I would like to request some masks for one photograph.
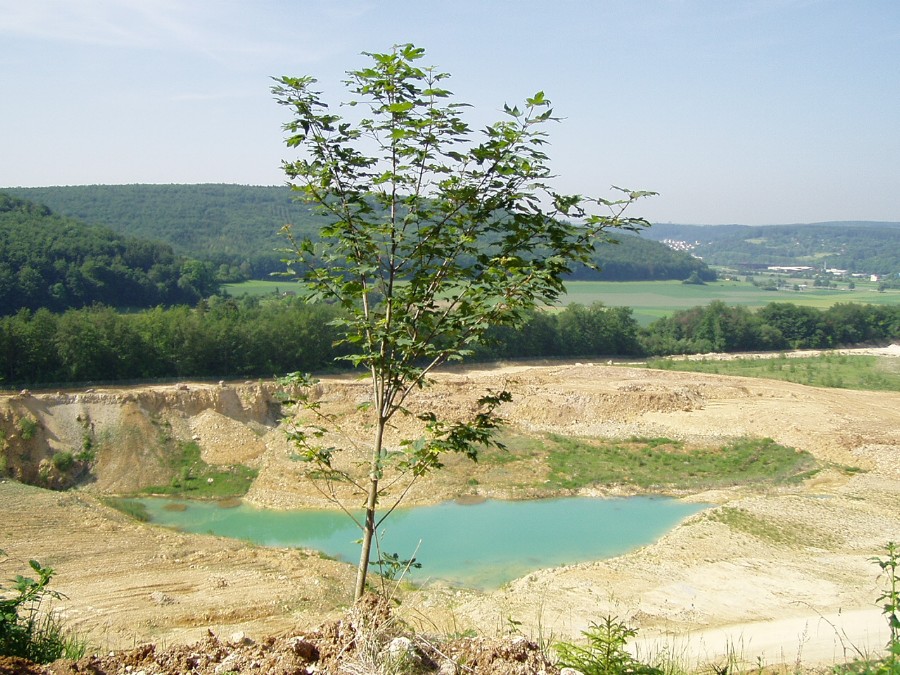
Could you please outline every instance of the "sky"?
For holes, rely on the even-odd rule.
[[[271,96],[272,76],[313,75],[329,101],[344,101],[343,74],[368,65],[362,52],[387,52],[394,44],[412,43],[427,50],[423,63],[452,74],[448,86],[460,101],[472,104],[470,121],[477,129],[502,118],[502,108],[544,90],[561,122],[551,128],[550,162],[560,191],[608,197],[612,185],[660,193],[636,206],[633,213],[655,222],[772,224],[848,220],[900,221],[900,2],[894,0],[329,0],[0,0],[0,187],[98,184],[189,183],[285,184],[281,161],[295,157],[283,143],[286,112]]]

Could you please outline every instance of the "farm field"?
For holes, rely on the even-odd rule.
[[[837,303],[852,302],[864,304],[900,304],[900,290],[890,289],[879,293],[876,283],[857,281],[855,289],[850,290],[844,285],[836,289],[815,288],[811,287],[799,291],[787,290],[794,285],[810,282],[802,279],[787,279],[788,289],[775,291],[765,290],[746,281],[718,281],[702,285],[687,285],[677,281],[613,282],[576,281],[567,283],[568,293],[563,299],[562,305],[577,303],[585,305],[600,301],[609,306],[625,306],[633,309],[635,319],[644,326],[659,318],[675,312],[719,300],[729,305],[744,305],[752,308],[761,307],[771,302],[785,302],[825,309]],[[256,280],[237,284],[228,284],[223,287],[232,296],[263,296],[281,292],[301,292],[303,287],[292,281],[263,281]]]

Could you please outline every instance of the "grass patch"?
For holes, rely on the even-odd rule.
[[[149,522],[151,519],[146,507],[142,504],[129,499],[117,497],[102,497],[100,500],[103,504],[120,512],[140,522]]]
[[[647,490],[705,489],[751,483],[779,483],[795,480],[816,466],[811,455],[776,443],[770,439],[741,439],[721,448],[686,448],[681,442],[668,439],[652,439],[634,438],[623,442],[595,441],[550,435],[555,445],[548,457],[551,484],[558,488],[575,489],[601,484],[628,484]]]
[[[178,446],[179,451],[173,459],[172,467],[177,472],[169,484],[150,486],[143,489],[142,493],[159,495],[176,496],[205,499],[224,499],[240,497],[246,494],[258,473],[255,469],[241,465],[210,465],[202,460],[199,444],[193,442],[181,442]]]
[[[667,492],[708,489],[746,484],[780,484],[800,481],[814,474],[819,468],[811,454],[775,443],[772,439],[747,438],[740,439],[721,447],[688,447],[682,442],[666,438],[632,438],[624,440],[567,437],[556,434],[546,434],[539,437],[507,437],[503,439],[509,449],[506,453],[498,452],[487,453],[480,458],[483,463],[509,467],[512,462],[533,462],[538,458],[546,468],[546,473],[528,471],[535,481],[531,486],[552,490],[570,490],[611,485],[632,487],[645,492]]]
[[[826,533],[812,530],[807,526],[764,518],[753,514],[743,509],[724,506],[707,513],[702,516],[713,522],[721,523],[736,531],[741,532],[763,541],[782,546],[827,546],[834,543],[834,538]]]
[[[828,354],[812,357],[789,358],[783,355],[767,358],[743,358],[727,360],[707,360],[655,359],[647,362],[648,368],[774,379],[820,387],[883,391],[900,391],[900,374],[897,370],[896,358],[872,356]]]

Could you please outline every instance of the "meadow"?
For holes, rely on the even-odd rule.
[[[676,281],[610,282],[602,281],[576,281],[567,283],[568,292],[562,299],[561,306],[576,303],[587,305],[602,301],[605,305],[631,307],[636,321],[643,326],[674,312],[708,304],[719,299],[727,305],[739,305],[755,308],[774,302],[784,302],[824,309],[838,303],[881,304],[900,304],[900,290],[894,289],[878,292],[876,282],[856,281],[852,291],[844,283],[837,288],[817,288],[810,286],[800,291],[789,290],[796,284],[809,284],[810,280],[785,278],[786,286],[781,290],[767,290],[746,281],[718,281],[700,285],[691,285]],[[228,284],[223,287],[232,296],[248,295],[260,297],[284,292],[302,293],[302,285],[288,280],[274,281],[255,280],[237,284]]]

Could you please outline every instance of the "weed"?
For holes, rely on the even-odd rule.
[[[43,566],[35,560],[30,560],[29,565],[37,575],[37,579],[17,575],[12,581],[12,597],[0,596],[0,655],[20,657],[38,663],[48,663],[59,658],[77,659],[82,657],[87,646],[84,640],[69,633],[55,615],[49,609],[46,601],[65,597],[47,588],[54,573],[51,568]]]
[[[834,544],[836,535],[798,524],[764,518],[739,508],[724,506],[709,512],[703,516],[711,521],[724,524],[732,529],[749,535],[763,541],[782,546],[820,546]]]
[[[720,448],[685,448],[681,442],[663,438],[646,439],[634,438],[619,442],[565,437],[551,434],[548,438],[549,485],[564,489],[574,489],[601,484],[627,484],[646,490],[661,490],[700,489],[758,482],[780,483],[797,481],[808,476],[817,467],[814,458],[808,453],[780,445],[769,439],[743,438]]]
[[[556,643],[555,649],[559,657],[559,666],[572,668],[586,675],[663,675],[658,667],[637,661],[625,648],[628,640],[636,635],[637,631],[616,617],[606,616],[601,623],[592,623],[582,634],[587,640],[586,647],[566,642]]]
[[[393,581],[397,580],[403,576],[409,569],[420,569],[423,565],[416,560],[415,556],[409,559],[401,559],[398,553],[381,552],[378,559],[369,562],[369,565],[377,569],[379,574],[384,580]]]
[[[900,375],[887,366],[892,360],[885,357],[852,355],[836,357],[828,354],[812,357],[792,358],[784,368],[785,354],[777,357],[745,359],[741,358],[712,362],[704,360],[674,360],[670,359],[652,360],[647,363],[647,367],[696,372],[705,372],[775,379],[821,387],[872,390],[900,391]]]
[[[894,670],[900,663],[900,574],[897,569],[900,565],[900,547],[894,542],[888,542],[886,547],[887,557],[883,558],[874,557],[870,559],[879,566],[886,578],[887,588],[875,601],[882,603],[882,611],[887,621],[890,632],[890,638],[887,646],[890,653],[889,661]]]
[[[858,649],[856,650],[861,658],[849,664],[837,667],[834,672],[840,675],[900,675],[900,546],[895,542],[888,542],[886,546],[887,557],[874,557],[869,559],[881,569],[886,582],[885,590],[875,599],[880,605],[889,628],[889,639],[886,645],[886,656],[880,660],[872,659]]]

